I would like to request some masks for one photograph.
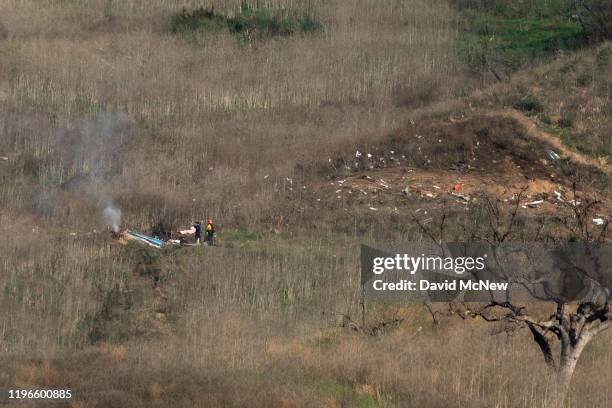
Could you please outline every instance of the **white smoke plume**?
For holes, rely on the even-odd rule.
[[[121,221],[121,210],[111,203],[108,203],[103,211],[103,217],[108,226],[110,226],[115,233],[117,233],[120,231]]]

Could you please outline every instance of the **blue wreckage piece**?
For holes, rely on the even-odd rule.
[[[131,231],[128,231],[128,235],[134,238],[151,246],[158,248],[162,248],[166,243],[166,242],[160,239],[143,234]]]

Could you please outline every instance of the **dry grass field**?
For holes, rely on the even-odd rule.
[[[605,45],[560,58],[548,65],[520,71],[516,77],[489,88],[491,78],[474,75],[456,49],[462,35],[461,10],[444,0],[274,0],[253,2],[254,12],[286,19],[307,17],[318,24],[315,29],[274,35],[207,27],[178,32],[172,29],[173,16],[202,6],[231,22],[246,15],[240,0],[5,0],[0,3],[0,308],[0,387],[70,387],[77,393],[69,407],[259,406],[264,407],[542,407],[552,391],[552,379],[527,329],[508,336],[502,325],[450,318],[436,326],[422,305],[367,305],[366,325],[395,322],[374,337],[349,329],[342,318],[360,316],[359,244],[370,240],[428,240],[412,219],[417,210],[447,211],[447,205],[390,194],[354,199],[333,183],[355,170],[355,181],[399,168],[396,179],[416,169],[456,177],[483,130],[491,142],[476,162],[487,177],[527,179],[529,169],[508,173],[547,145],[526,141],[528,133],[510,118],[483,124],[485,110],[501,110],[535,94],[544,104],[527,118],[589,160],[550,170],[567,189],[577,180],[605,202],[597,211],[610,218],[609,193],[610,66]],[[609,407],[612,396],[612,333],[604,333],[591,343],[580,359],[566,407]],[[121,228],[159,234],[184,228],[200,218],[216,220],[219,246],[156,250],[131,243],[123,245],[113,238],[101,212],[111,204],[122,211]],[[567,96],[548,82],[565,74],[574,79],[572,106],[559,105]],[[351,171],[356,149],[381,149],[377,166],[362,161]],[[403,148],[408,158],[393,167],[388,150]],[[580,111],[577,94],[597,96]],[[471,216],[453,207],[449,210],[457,223]],[[549,177],[549,164],[537,164],[538,178]],[[535,218],[528,214],[522,220],[527,230]],[[497,167],[497,156],[510,158]]]
[[[389,2],[382,8],[378,2],[309,2],[325,29],[315,34],[257,41],[251,48],[231,33],[217,32],[178,36],[167,31],[169,17],[183,7],[193,7],[196,2],[164,2],[117,1],[59,2],[3,2],[2,92],[1,99],[6,138],[2,140],[2,150],[8,150],[21,173],[29,171],[52,184],[61,185],[91,173],[104,174],[105,183],[126,202],[135,202],[132,222],[144,227],[152,216],[141,208],[146,200],[162,200],[170,218],[172,210],[182,217],[205,211],[219,219],[239,211],[258,218],[271,192],[261,181],[266,174],[275,180],[292,176],[296,160],[311,164],[340,140],[381,133],[401,120],[402,105],[417,105],[460,92],[462,73],[449,48],[457,33],[454,11],[442,2]],[[269,7],[286,7],[301,13],[305,2],[270,2]],[[235,12],[240,2],[216,2],[215,7],[228,13]],[[22,205],[25,198],[8,193],[12,199]],[[195,196],[201,201],[190,204]]]

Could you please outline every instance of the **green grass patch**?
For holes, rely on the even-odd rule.
[[[519,19],[487,19],[483,34],[495,42],[495,46],[504,52],[515,53],[519,55],[532,56],[562,49],[570,49],[577,48],[582,42],[582,27],[574,21],[563,19],[543,19],[539,20]]]
[[[286,9],[276,9],[243,3],[236,15],[227,15],[218,13],[212,8],[199,8],[191,11],[183,10],[171,18],[170,25],[170,31],[176,34],[206,31],[218,32],[227,31],[239,35],[248,40],[276,37],[287,37],[292,35],[312,33],[321,29],[322,25],[317,21],[311,13],[290,11]]]
[[[324,377],[316,380],[315,387],[319,393],[327,397],[331,397],[339,401],[340,401],[341,406],[351,406],[363,408],[369,408],[388,407],[393,406],[391,398],[387,397],[378,398],[365,392],[360,392],[355,385],[348,383],[340,382],[331,377]]]
[[[561,51],[578,49],[587,43],[586,34],[582,26],[560,11],[556,14],[552,11],[538,13],[535,9],[531,8],[522,15],[492,8],[487,9],[483,7],[478,9],[467,9],[462,12],[463,29],[465,34],[459,41],[458,49],[471,71],[481,74],[491,71],[498,76],[508,75],[530,64],[536,63]]]
[[[236,241],[243,242],[254,241],[258,241],[260,238],[259,234],[255,231],[249,229],[245,227],[239,227],[241,228],[227,230],[222,233],[221,238],[225,241]]]
[[[552,18],[571,15],[572,9],[572,4],[571,0],[473,0],[453,0],[453,2],[460,10],[472,10],[491,13],[498,16],[510,18],[534,18],[538,19],[545,18]]]

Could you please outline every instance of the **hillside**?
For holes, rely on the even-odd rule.
[[[442,319],[421,304],[393,305],[361,302],[359,246],[365,243],[489,239],[510,223],[507,240],[570,242],[593,236],[609,244],[612,215],[612,45],[591,20],[577,21],[569,1],[476,1],[412,0],[268,1],[8,0],[0,4],[0,301],[0,387],[33,388],[72,387],[77,396],[63,407],[309,406],[344,407],[539,407],[550,399],[554,384],[528,330],[454,316]],[[589,343],[575,371],[566,407],[608,407],[612,373],[611,332],[605,332]],[[217,246],[180,245],[159,249],[118,238],[130,230],[166,238],[210,217],[217,227]],[[535,310],[544,317],[553,310],[542,304]]]

